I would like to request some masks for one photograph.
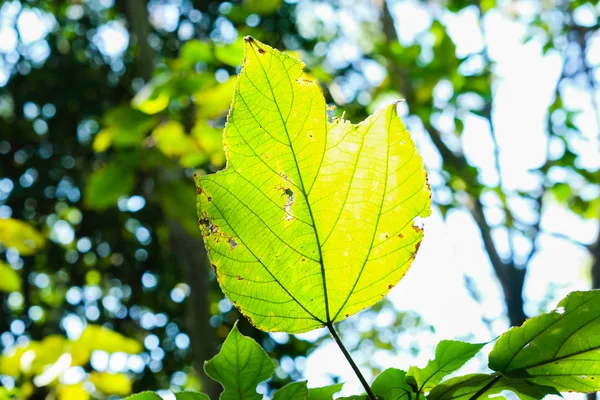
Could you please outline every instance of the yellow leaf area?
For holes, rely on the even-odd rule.
[[[136,341],[111,330],[98,325],[90,325],[84,331],[78,340],[70,340],[60,335],[51,335],[40,341],[30,341],[27,345],[14,348],[6,352],[0,356],[0,374],[16,377],[31,377],[35,386],[57,385],[58,399],[88,399],[84,395],[85,390],[80,384],[74,385],[66,385],[58,384],[58,380],[67,369],[74,366],[84,366],[89,362],[92,352],[97,350],[109,353],[122,352],[130,354],[136,354],[142,352],[142,345]],[[130,393],[131,389],[130,378],[125,374],[91,373],[89,379],[99,391],[105,394],[126,395]]]
[[[6,292],[8,293],[16,291],[20,291],[21,287],[21,280],[19,274],[7,264],[1,261],[0,262],[0,292]]]
[[[430,214],[430,192],[423,163],[408,132],[397,113],[395,104],[390,105],[356,125],[342,119],[328,120],[326,103],[318,84],[303,74],[303,63],[247,36],[244,64],[236,83],[233,103],[224,132],[224,143],[228,164],[226,169],[215,174],[196,177],[199,220],[212,263],[224,293],[258,328],[267,331],[304,332],[339,321],[376,303],[403,277],[413,260],[423,235],[417,221]]]
[[[46,239],[29,224],[20,220],[10,219],[0,219],[0,244],[8,248],[14,248],[22,255],[27,256],[33,254],[45,245]]]
[[[187,135],[182,124],[177,121],[172,120],[164,123],[159,126],[153,131],[152,136],[156,143],[157,148],[166,156],[172,158],[179,159],[179,163],[184,167],[196,167],[209,161],[216,165],[222,165],[224,162],[224,156],[222,150],[221,131],[210,126],[206,120],[200,120],[194,127],[191,135]]]

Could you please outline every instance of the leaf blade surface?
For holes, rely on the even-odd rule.
[[[199,221],[211,259],[223,291],[254,325],[265,331],[305,332],[345,318],[379,301],[402,277],[412,261],[422,237],[422,229],[414,227],[415,218],[429,216],[430,194],[422,161],[407,131],[397,114],[396,105],[390,105],[356,126],[344,120],[328,121],[325,101],[317,83],[305,77],[302,62],[247,37],[244,65],[236,83],[234,98],[223,137],[229,166],[221,172],[197,178]]]

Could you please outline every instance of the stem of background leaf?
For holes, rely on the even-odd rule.
[[[330,321],[327,326],[331,335],[339,347],[363,386],[370,400],[376,400],[376,398],[372,391],[372,390],[348,351],[343,344],[340,338],[333,325]]]

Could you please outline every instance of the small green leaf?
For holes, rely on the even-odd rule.
[[[297,382],[293,382],[288,384],[276,392],[273,397],[273,400],[306,400],[308,395],[307,381],[299,381]]]
[[[407,376],[414,381],[419,392],[424,393],[428,392],[442,380],[447,375],[457,370],[461,367],[477,353],[486,344],[474,344],[457,341],[448,340],[444,340],[437,345],[435,358],[428,363],[423,369],[416,367],[411,367],[408,372]]]
[[[175,393],[175,399],[178,400],[210,400],[208,396],[206,394],[202,393],[188,391],[184,391],[184,392]]]
[[[450,379],[434,388],[427,397],[428,400],[469,400],[477,398],[479,399],[506,398],[505,396],[498,397],[504,391],[509,391],[514,393],[521,400],[539,400],[550,394],[561,395],[553,388],[534,384],[525,380],[509,378],[496,374],[471,374]]]
[[[236,82],[234,98],[224,133],[224,142],[228,163],[226,170],[196,178],[199,221],[205,243],[222,289],[229,298],[256,327],[265,331],[306,332],[346,318],[378,302],[400,281],[413,261],[423,234],[416,221],[430,214],[430,193],[422,160],[409,134],[397,113],[396,104],[388,105],[356,126],[343,119],[328,121],[326,102],[318,84],[303,72],[303,63],[247,36],[244,65]]]
[[[600,290],[573,292],[560,302],[556,310],[527,320],[522,326],[513,328],[501,336],[489,356],[489,368],[510,377],[526,379],[537,384],[551,386],[561,391],[572,391],[586,393],[600,391]]]
[[[21,287],[21,279],[18,273],[9,265],[1,261],[0,262],[0,291],[8,293],[18,291],[20,291]]]
[[[333,400],[333,395],[341,390],[344,384],[343,382],[323,387],[309,389],[307,400]]]
[[[147,391],[148,392],[143,392],[129,396],[124,400],[162,400],[160,396],[159,396],[153,392]]]
[[[385,400],[416,399],[416,395],[412,387],[406,382],[406,372],[395,368],[389,368],[378,375],[371,386],[374,394],[381,397]]]
[[[118,161],[112,161],[103,167],[95,171],[89,176],[88,181],[85,187],[84,198],[84,202],[87,207],[92,209],[103,210],[116,205],[119,197],[131,194],[135,185],[135,180],[134,171],[131,165]]]
[[[207,375],[222,385],[224,390],[220,397],[221,400],[261,400],[263,396],[256,393],[256,386],[270,377],[274,371],[274,364],[258,343],[252,339],[241,334],[238,329],[236,323],[226,339],[219,353],[205,364],[204,369]]]

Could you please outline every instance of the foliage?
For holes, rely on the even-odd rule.
[[[86,374],[86,380],[77,384],[67,384],[57,379],[67,369],[73,367],[83,367],[87,366],[93,353],[97,351],[108,354],[119,353],[139,354],[143,349],[139,342],[101,326],[95,325],[89,325],[77,340],[73,340],[57,335],[46,336],[42,341],[32,341],[9,352],[0,356],[0,374],[16,378],[31,377],[32,382],[39,387],[49,386],[59,400],[85,400],[89,398],[89,394],[82,386],[87,382],[92,383],[99,392],[108,395],[116,395],[125,396],[131,393],[132,389],[131,376],[121,373],[96,372],[92,371]],[[32,391],[31,387],[24,386],[21,390]],[[15,395],[20,396],[16,390]]]
[[[598,372],[598,335],[591,334],[598,331],[600,322],[600,291],[572,292],[560,303],[558,309],[528,320],[523,326],[512,328],[498,339],[490,354],[490,368],[498,372],[491,374],[473,374],[444,379],[449,374],[457,370],[482,348],[483,344],[472,344],[453,341],[441,341],[436,350],[436,357],[424,368],[410,367],[408,374],[400,369],[390,368],[381,373],[372,384],[373,393],[381,400],[420,399],[427,395],[428,400],[485,399],[496,397],[506,391],[511,392],[524,400],[539,400],[549,394],[557,394],[561,391],[588,393],[600,390],[600,376]],[[219,399],[260,399],[255,390],[256,385],[270,376],[273,371],[272,363],[256,342],[244,336],[234,327],[217,356],[204,365],[208,375],[222,383],[225,390]],[[306,381],[302,381],[289,384],[274,394],[274,400],[328,400],[341,386],[337,385],[326,388],[306,389]],[[509,367],[513,362],[518,365],[524,361],[528,365],[519,369]],[[366,394],[343,398],[348,399],[368,399]],[[132,396],[130,400],[143,400]],[[563,331],[563,336],[553,334]],[[508,365],[498,359],[508,360]]]
[[[347,191],[341,205],[342,213],[351,190],[353,175],[363,161],[372,166],[368,153],[362,155],[360,146],[350,146],[357,153],[347,152],[352,158],[347,171],[338,151],[328,160],[327,149],[343,147],[347,137],[358,133],[363,146],[369,134],[377,137],[379,115],[373,116],[365,133],[360,126],[344,129],[339,140],[334,133],[319,130],[325,123],[313,114],[310,82],[300,80],[301,64],[251,38],[246,38],[246,58],[236,86],[233,105],[224,134],[229,168],[217,174],[198,178],[198,210],[201,226],[212,262],[224,291],[246,315],[264,317],[256,325],[265,330],[280,330],[291,333],[300,332],[326,325],[368,392],[345,399],[422,399],[425,395],[428,399],[489,398],[508,390],[523,399],[542,399],[545,395],[568,391],[588,393],[600,390],[600,335],[600,291],[574,292],[560,302],[557,310],[528,320],[520,327],[514,327],[497,340],[489,356],[489,366],[496,373],[467,375],[444,380],[476,355],[486,343],[473,344],[456,341],[443,341],[438,344],[434,358],[424,368],[410,367],[407,372],[392,367],[381,373],[370,386],[366,383],[333,328],[327,303],[326,268],[320,243],[318,221],[329,221],[321,216],[326,212],[312,213],[310,192],[320,180],[320,169],[339,163],[343,166],[327,175],[328,183],[351,170]],[[222,400],[263,398],[256,391],[257,385],[273,375],[274,365],[268,356],[253,339],[243,336],[234,324],[218,355],[205,363],[206,374],[223,385]],[[271,267],[269,251],[279,252],[274,240],[305,257],[298,249],[309,248],[309,244],[293,241],[306,235],[290,224],[309,216],[316,242],[320,266],[313,275],[321,275],[326,319],[320,320],[300,302],[316,284],[298,292],[273,271],[284,270],[292,282],[301,280],[294,268],[306,269],[305,276],[311,276],[302,259],[282,253],[283,263]],[[275,400],[329,399],[340,387],[309,389],[305,380],[288,384],[273,394]],[[390,194],[392,211],[423,191],[424,180],[406,188],[395,182],[409,182],[414,173],[405,173],[406,178],[392,180],[399,189]],[[406,141],[410,138],[388,139],[393,132],[407,133],[402,125],[391,127],[389,122],[398,117],[388,107],[380,114],[385,116],[383,128],[387,139],[378,144],[389,147],[389,143]],[[375,239],[361,241],[360,228],[355,240],[353,236],[341,250],[347,252],[350,246],[362,243],[368,258]],[[298,190],[302,197],[292,195],[277,205],[277,189],[270,189],[277,184],[290,184],[283,192]],[[376,223],[370,234],[385,241],[385,234],[377,234],[383,207],[380,199],[380,207],[370,211]],[[412,152],[392,151],[401,166],[415,157],[413,144],[409,141]],[[419,198],[408,210],[428,210],[429,199],[427,195]],[[343,287],[352,275],[347,272],[333,281],[334,288]],[[316,121],[307,132],[291,130],[312,120]],[[232,291],[227,280],[251,283]],[[364,199],[364,180],[351,192]],[[369,210],[371,203],[362,200],[354,214]],[[261,286],[271,284],[282,289],[287,297],[279,298],[275,289]],[[390,178],[384,174],[383,182],[371,187],[383,186],[382,197],[387,194],[386,183]],[[333,232],[340,217],[334,213],[329,222]],[[317,192],[326,199],[334,196],[324,187]],[[256,274],[264,269],[272,280],[262,280]],[[295,320],[307,320],[321,325],[297,325]],[[376,173],[367,169],[362,179],[373,179]],[[380,298],[370,281],[365,287]],[[259,248],[269,234],[273,235],[267,246]],[[333,138],[336,146],[328,147],[325,140]],[[322,149],[324,156],[310,148],[314,145]],[[365,260],[358,273],[359,277],[368,264]],[[263,305],[262,314],[250,308]],[[251,242],[258,232],[263,232],[257,242]],[[416,216],[408,215],[408,223],[413,222]],[[248,178],[244,174],[245,169],[252,170]],[[293,170],[277,171],[290,165]],[[416,171],[424,171],[419,161]],[[359,218],[351,226],[360,227]],[[301,106],[294,108],[293,101],[298,101]],[[422,230],[416,229],[418,242]],[[335,190],[342,188],[343,184],[335,184]],[[315,182],[305,187],[304,181]],[[374,274],[367,269],[367,276]]]

